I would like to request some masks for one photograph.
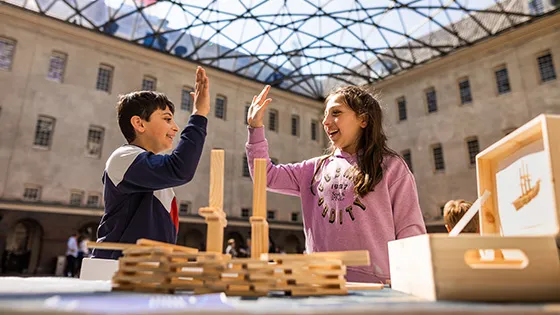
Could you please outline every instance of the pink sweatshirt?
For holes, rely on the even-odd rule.
[[[264,158],[268,160],[267,171],[267,186],[269,191],[300,197],[303,214],[303,223],[306,242],[306,252],[340,251],[353,250],[369,250],[371,266],[347,267],[347,280],[358,282],[384,282],[390,278],[387,242],[426,233],[425,227],[418,199],[415,180],[404,161],[400,157],[392,156],[384,158],[384,178],[375,186],[374,190],[362,198],[354,194],[354,183],[345,172],[356,163],[356,156],[338,150],[324,162],[322,168],[317,174],[312,188],[311,185],[312,177],[320,157],[293,164],[272,165],[268,153],[268,143],[265,137],[264,128],[248,128],[249,135],[246,147],[249,168],[252,175],[254,158]]]

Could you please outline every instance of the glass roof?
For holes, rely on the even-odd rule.
[[[363,0],[359,1],[341,0],[158,0],[3,0],[9,3],[86,28],[131,41],[139,45],[166,53],[313,98],[320,99],[334,87],[346,84],[368,84],[421,64],[533,20],[559,11],[560,1],[548,0],[401,0]]]

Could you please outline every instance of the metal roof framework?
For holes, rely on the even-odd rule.
[[[560,10],[560,0],[470,0],[359,0],[355,1],[341,0],[157,0],[3,0],[8,3],[90,29],[194,62],[222,70],[312,98],[320,99],[334,86],[348,84],[370,84],[476,43]]]

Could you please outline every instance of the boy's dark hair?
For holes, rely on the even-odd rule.
[[[130,143],[135,140],[136,136],[134,128],[130,121],[133,116],[138,116],[145,121],[149,121],[151,114],[158,109],[165,110],[168,106],[170,110],[174,115],[174,104],[162,93],[151,91],[138,91],[136,92],[132,92],[125,95],[121,95],[117,104],[117,120],[122,133],[128,142]]]

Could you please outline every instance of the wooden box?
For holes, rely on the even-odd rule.
[[[391,282],[393,289],[431,300],[510,301],[560,301],[560,261],[557,241],[560,229],[560,185],[554,182],[560,178],[560,116],[540,115],[477,155],[477,180],[479,197],[487,190],[491,193],[479,212],[481,235],[463,234],[453,237],[443,234],[429,234],[388,242],[390,262]]]

